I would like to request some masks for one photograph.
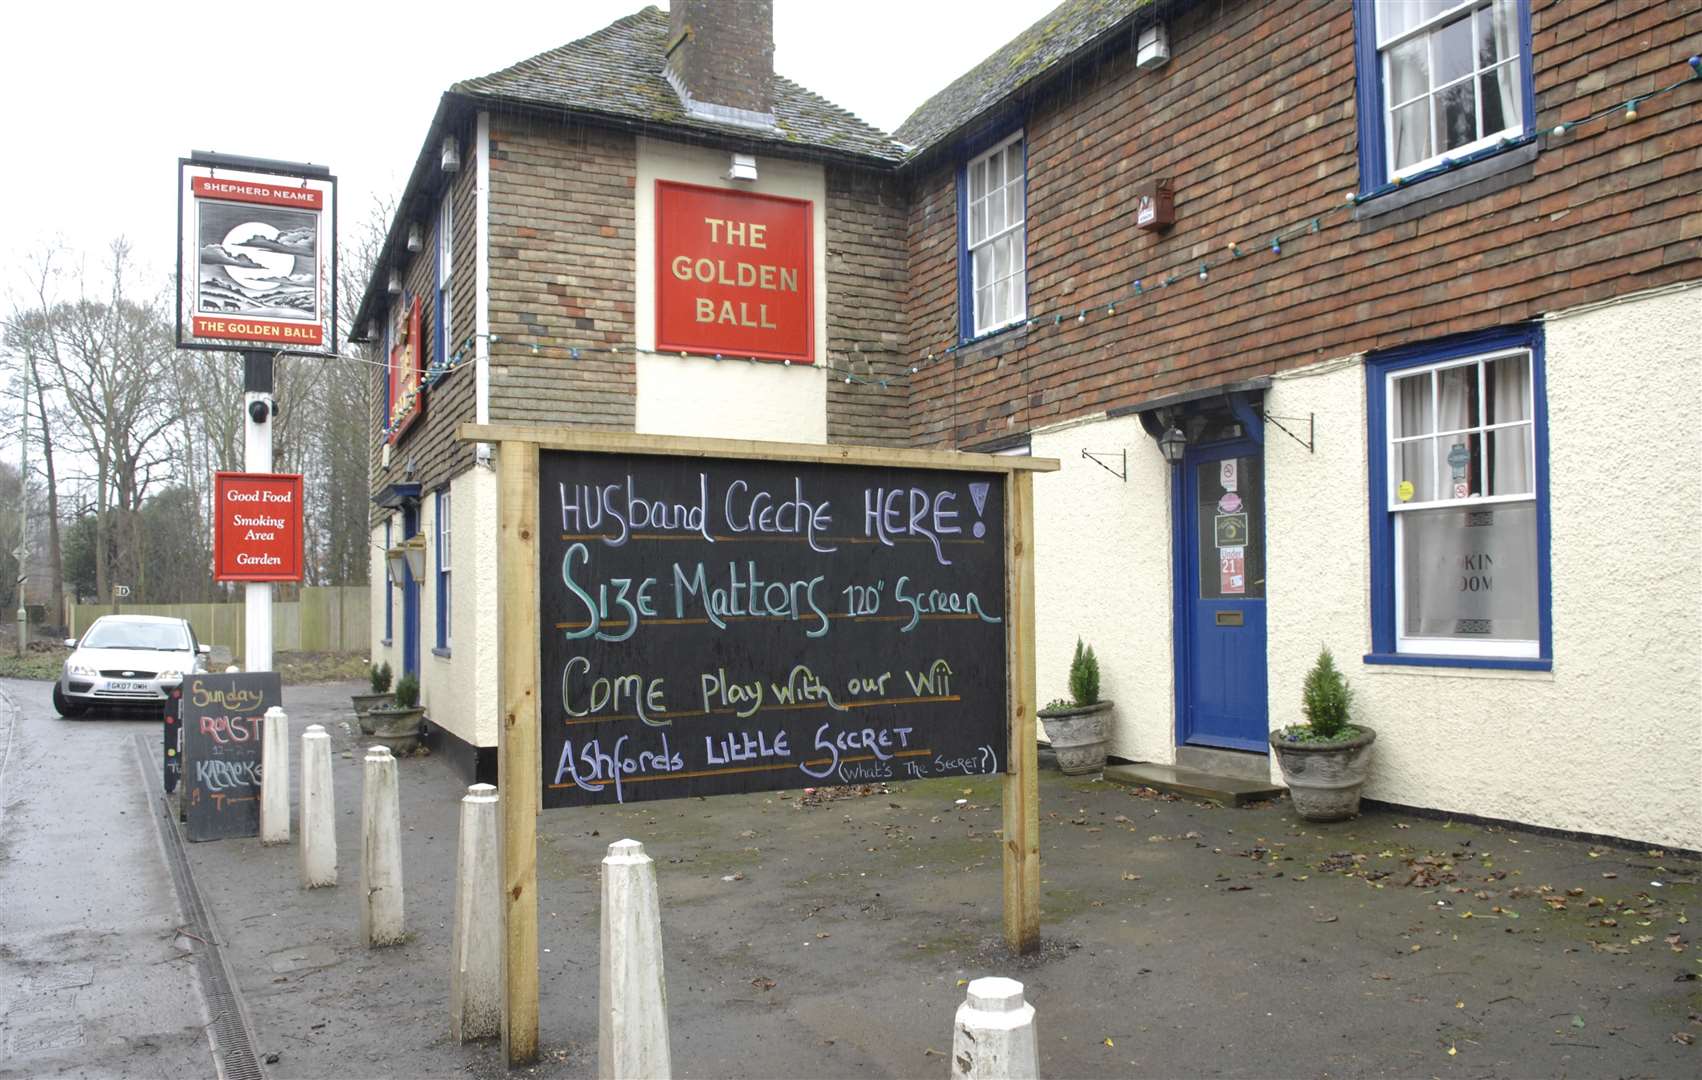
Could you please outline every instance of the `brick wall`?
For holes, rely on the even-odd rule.
[[[635,138],[625,133],[497,115],[491,129],[490,268],[491,394],[491,421],[610,425],[630,429],[634,426],[634,363],[631,353],[584,352],[575,360],[568,351],[571,346],[633,344]]]
[[[1702,95],[1690,88],[1644,104],[1638,123],[1615,119],[1543,145],[1527,180],[1402,222],[1400,213],[1357,221],[1340,208],[1358,183],[1352,13],[1338,0],[1248,0],[1196,6],[1171,24],[1172,61],[1154,72],[1137,72],[1127,49],[1077,72],[1027,113],[1029,316],[1067,314],[1065,322],[1009,331],[926,367],[911,380],[911,432],[919,444],[972,445],[1060,420],[1332,357],[1534,318],[1541,313],[1702,275],[1702,209],[1694,173],[1702,162]],[[1533,20],[1538,131],[1680,79],[1702,29],[1698,6],[1649,0],[1535,2]],[[916,177],[909,217],[908,350],[916,361],[957,341],[956,161],[939,163]],[[1130,187],[1151,175],[1175,180],[1177,225],[1163,236],[1136,230]],[[1077,310],[1124,297],[1137,277],[1147,286],[1179,269],[1188,273],[1167,289],[1078,324]],[[1272,231],[1328,212],[1320,232],[1286,243],[1280,259],[1267,251]],[[1249,253],[1196,280],[1198,262],[1223,258],[1232,239]]]
[[[827,169],[827,361],[857,376],[849,385],[840,377],[829,376],[827,408],[828,439],[833,442],[896,445],[907,444],[903,307],[907,281],[905,250],[906,199],[893,178],[832,166]],[[883,389],[878,380],[890,380]]]
[[[426,492],[443,484],[473,463],[472,445],[455,442],[456,427],[475,418],[475,382],[471,348],[464,351],[465,361],[425,392],[424,414],[392,449],[390,468],[382,468],[382,430],[387,404],[384,369],[376,365],[369,368],[372,436],[371,481],[374,493],[390,483],[418,482]],[[474,330],[476,226],[476,173],[469,154],[463,154],[464,167],[452,180],[453,219],[450,336],[446,351],[451,356],[462,350]],[[402,274],[406,296],[420,296],[427,365],[440,359],[435,295],[438,234],[438,198],[421,199],[415,218],[425,237],[421,252],[411,254]],[[370,358],[381,361],[387,359],[382,341],[369,347]],[[373,521],[379,521],[389,512],[374,508]],[[401,299],[395,299],[384,317],[392,317]]]

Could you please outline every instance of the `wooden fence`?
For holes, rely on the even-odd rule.
[[[367,586],[302,587],[298,601],[272,603],[273,645],[274,651],[326,651],[367,653],[370,648],[370,593]],[[231,603],[70,605],[70,635],[78,637],[98,616],[115,613],[156,615],[185,618],[190,622],[201,643],[229,648],[234,656],[243,656],[245,641],[244,605],[240,601]]]

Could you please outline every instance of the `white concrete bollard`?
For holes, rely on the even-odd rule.
[[[624,839],[611,844],[602,865],[602,889],[598,1075],[601,1080],[627,1080],[631,1078],[671,1079],[671,1061],[658,896],[653,862],[639,841]]]
[[[260,837],[263,844],[288,843],[291,837],[290,822],[290,776],[289,719],[283,709],[274,706],[266,710],[262,726],[262,785],[260,815]]]
[[[312,724],[302,734],[302,763],[300,825],[300,874],[303,887],[310,888],[333,886],[337,883],[337,859],[335,825],[335,804],[332,773],[330,736],[321,725]]]
[[[499,803],[497,789],[489,784],[472,784],[461,802],[458,866],[452,946],[451,997],[451,1037],[461,1042],[500,1035],[502,1004],[502,921],[498,834]]]
[[[1024,1001],[1022,982],[1002,977],[983,977],[969,983],[965,1002],[958,1008],[955,1019],[951,1071],[952,1080],[1035,1080],[1038,1076],[1035,1009]]]
[[[404,939],[404,893],[400,846],[399,798],[397,764],[388,747],[374,746],[368,749],[363,761],[362,837],[360,930],[362,941],[370,947],[397,944]]]

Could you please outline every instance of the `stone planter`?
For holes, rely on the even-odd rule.
[[[387,746],[396,757],[412,752],[418,744],[421,721],[426,712],[423,707],[404,708],[378,706],[369,711],[363,729],[363,734],[368,736],[372,744]]]
[[[362,694],[352,695],[351,699],[360,731],[364,734],[368,735],[372,734],[368,713],[375,706],[393,701],[393,695],[388,692],[380,694]]]
[[[1108,731],[1113,702],[1104,701],[1085,707],[1040,710],[1039,715],[1062,772],[1069,775],[1088,774],[1103,771],[1107,755]]]
[[[1313,821],[1335,821],[1355,817],[1359,812],[1361,790],[1369,771],[1376,732],[1365,725],[1356,725],[1362,734],[1345,742],[1323,744],[1292,742],[1282,739],[1282,732],[1271,732],[1269,739],[1278,761],[1294,807],[1303,818]]]

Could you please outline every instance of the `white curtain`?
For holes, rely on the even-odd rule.
[[[1528,397],[1530,392],[1529,357],[1521,354],[1491,362],[1486,373],[1486,385],[1490,399],[1488,421],[1496,424],[1525,421],[1521,426],[1491,432],[1488,464],[1490,473],[1488,494],[1496,495],[1529,493],[1533,491],[1532,462],[1532,429]]]
[[[1517,5],[1511,0],[1497,0],[1488,14],[1492,19],[1496,58],[1519,57],[1519,23]],[[1519,60],[1515,59],[1512,63],[1500,69],[1497,76],[1502,118],[1507,127],[1520,127],[1522,123],[1522,109],[1521,78],[1519,72]]]

